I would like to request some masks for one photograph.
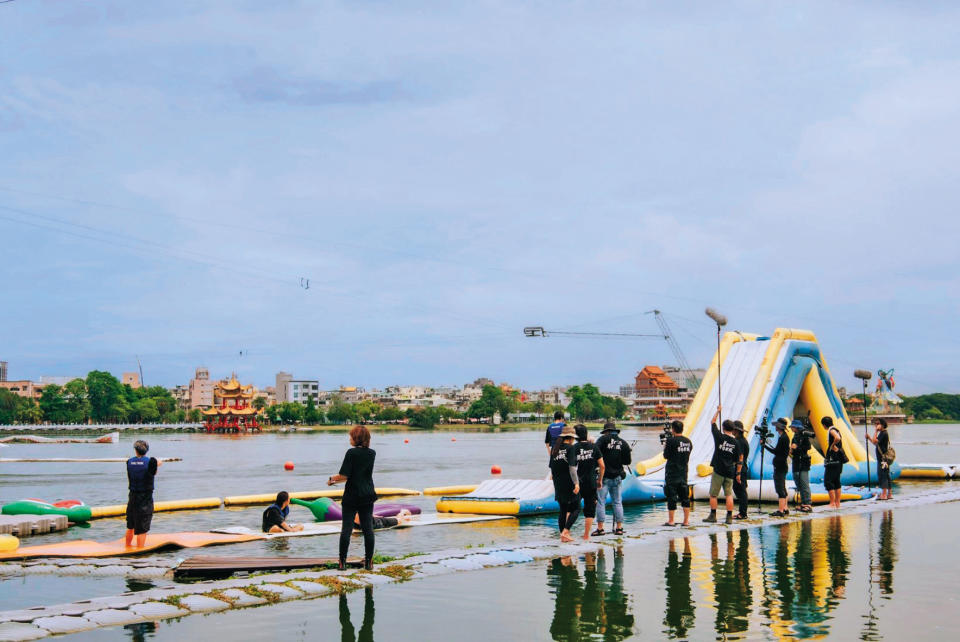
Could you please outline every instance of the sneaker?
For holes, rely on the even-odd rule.
[[[716,523],[717,519],[715,514],[712,514],[707,517],[703,519],[703,522],[710,523]]]

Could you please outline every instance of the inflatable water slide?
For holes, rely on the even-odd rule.
[[[827,444],[827,431],[822,428],[820,418],[830,416],[839,430],[849,462],[845,466],[840,481],[845,485],[866,485],[869,467],[871,480],[875,483],[877,478],[877,461],[869,457],[862,439],[855,434],[815,335],[809,330],[778,328],[771,337],[730,331],[725,334],[686,416],[684,434],[694,443],[690,459],[690,483],[696,486],[705,482],[712,472],[710,465],[714,445],[709,423],[722,396],[722,418],[742,420],[750,447],[748,469],[751,480],[772,479],[771,455],[767,452],[761,477],[760,437],[753,428],[766,416],[771,427],[776,418],[810,418],[815,434],[810,479],[812,483],[822,483],[824,471],[822,454]],[[641,479],[652,483],[663,478],[664,458],[659,454],[637,464],[636,469]],[[899,477],[901,467],[895,462],[891,468],[891,478]],[[845,496],[859,494],[856,490],[844,488]],[[718,383],[718,363],[720,367],[720,379]]]

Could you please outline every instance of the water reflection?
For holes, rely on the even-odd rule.
[[[129,638],[134,642],[143,642],[154,635],[157,630],[157,623],[153,621],[125,625],[123,628]]]
[[[555,591],[554,613],[549,632],[554,640],[563,641],[592,640],[617,641],[631,637],[634,632],[634,617],[630,612],[630,600],[624,590],[623,579],[623,553],[618,548],[612,555],[612,574],[608,574],[607,568],[609,552],[602,550],[584,555],[584,573],[581,579],[577,558],[569,557],[553,559],[547,569],[548,585]]]
[[[893,572],[897,557],[896,548],[897,544],[893,522],[893,511],[885,511],[882,516],[879,531],[879,547],[878,562],[875,568],[876,582],[884,599],[889,599],[893,592]]]
[[[666,593],[666,605],[664,621],[665,628],[663,632],[670,638],[686,638],[689,630],[693,627],[695,620],[695,611],[691,587],[691,577],[692,551],[690,538],[684,538],[682,555],[677,552],[677,540],[671,540],[669,544],[668,559],[664,574]]]
[[[346,594],[341,594],[339,598],[339,619],[341,626],[341,642],[374,642],[373,629],[375,612],[372,587],[367,586],[364,592],[364,608],[362,624],[358,636],[352,623]]]
[[[711,549],[711,568],[713,572],[714,596],[716,607],[716,631],[731,633],[746,631],[749,625],[749,616],[752,604],[752,592],[749,580],[749,533],[742,530],[735,534],[729,531],[725,535],[726,550],[724,558],[720,557],[719,535],[710,535]]]

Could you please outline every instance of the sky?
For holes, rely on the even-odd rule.
[[[485,376],[529,389],[589,382],[614,391],[645,365],[676,362],[662,338],[524,338],[524,325],[574,331],[657,333],[650,309],[660,309],[692,366],[707,366],[717,337],[703,310],[711,305],[729,317],[729,328],[769,335],[777,326],[813,329],[839,384],[853,387],[852,369],[895,368],[900,393],[959,392],[960,206],[960,8],[950,3],[404,2],[15,2],[0,4],[0,354],[14,379],[134,370],[139,356],[147,385],[187,383],[197,366],[264,386],[282,369],[323,386],[458,385]]]

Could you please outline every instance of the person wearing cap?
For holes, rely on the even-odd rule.
[[[597,512],[597,528],[590,535],[601,536],[606,534],[604,528],[606,513],[606,501],[608,494],[611,500],[615,526],[614,534],[623,536],[623,510],[621,494],[621,482],[627,476],[623,468],[631,463],[631,450],[629,444],[619,437],[619,430],[613,421],[607,421],[603,427],[601,436],[596,443],[604,461],[603,483],[598,493]]]
[[[737,441],[734,435],[735,431],[733,420],[724,420],[722,424],[722,433],[716,423],[721,409],[719,405],[711,421],[711,430],[715,445],[714,453],[711,463],[713,470],[710,487],[709,496],[710,513],[703,521],[709,523],[717,523],[718,496],[722,487],[724,494],[727,513],[725,521],[729,524],[733,522],[734,497],[732,492],[733,480],[739,473],[742,462]]]
[[[877,470],[878,487],[882,490],[877,500],[892,500],[890,470],[890,439],[887,430],[887,421],[881,417],[877,417],[872,420],[875,427],[875,432],[873,436],[867,435],[867,439],[875,445]]]
[[[789,426],[793,433],[790,445],[790,451],[792,462],[793,479],[800,498],[799,511],[807,513],[812,512],[812,501],[809,478],[811,463],[810,452],[812,448],[809,434],[803,421],[799,419],[794,419]],[[787,419],[781,419],[784,423]]]
[[[775,446],[768,445],[765,439],[761,441],[761,445],[764,449],[773,454],[773,480],[778,499],[778,510],[772,513],[772,516],[781,517],[789,515],[787,507],[786,477],[788,470],[788,458],[790,451],[790,440],[786,433],[787,423],[785,419],[781,418],[773,422],[778,436],[777,442]]]
[[[596,513],[598,489],[602,484],[604,469],[604,463],[602,455],[593,442],[589,440],[588,430],[584,424],[579,423],[574,426],[577,441],[571,448],[573,460],[577,466],[577,473],[580,489],[580,494],[583,500],[583,514],[585,519],[583,540],[588,540]]]
[[[573,427],[565,425],[553,445],[549,466],[552,476],[555,493],[555,498],[559,506],[559,513],[558,524],[562,542],[569,542],[573,540],[570,531],[580,512],[580,488],[573,445],[576,434]]]
[[[739,420],[733,421],[735,433],[734,434],[739,448],[740,464],[738,471],[733,483],[733,489],[739,510],[734,519],[746,519],[748,510],[749,500],[747,488],[747,463],[750,449],[749,444],[744,435],[744,424]]]

